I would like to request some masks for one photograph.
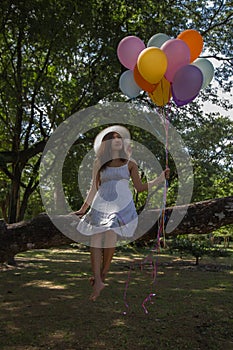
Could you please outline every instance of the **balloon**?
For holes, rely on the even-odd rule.
[[[136,83],[134,79],[133,72],[134,71],[128,70],[121,74],[119,81],[119,85],[120,89],[124,94],[130,98],[134,98],[138,96],[139,95],[141,90],[139,86]]]
[[[154,103],[158,106],[162,106],[166,105],[169,101],[171,97],[171,83],[166,80],[164,76],[156,86],[155,89],[153,92],[149,93],[149,96]]]
[[[188,103],[195,99],[198,94],[201,88],[203,81],[203,76],[201,70],[197,67],[193,65],[189,64],[180,68],[176,73],[172,84],[172,94],[175,102],[178,101],[183,105]]]
[[[202,51],[203,47],[203,39],[200,33],[195,30],[191,29],[188,29],[179,34],[177,38],[183,40],[188,46],[190,50],[190,62],[193,62],[199,55]]]
[[[188,104],[188,103],[193,101],[197,96],[198,94],[194,96],[193,97],[183,101],[178,99],[174,96],[173,97],[174,102],[175,102],[178,107]]]
[[[152,84],[145,80],[141,75],[138,70],[137,64],[134,69],[134,79],[138,86],[142,88],[145,91],[149,92],[153,92],[155,89],[155,84]]]
[[[145,80],[152,84],[155,84],[159,82],[163,76],[167,68],[167,60],[166,56],[162,50],[158,48],[154,47],[148,47],[150,48],[146,48],[139,54],[137,62],[138,71]]]
[[[128,36],[124,38],[123,38],[118,45],[117,50],[117,54],[120,62],[127,68],[131,70],[133,70],[137,62],[137,59],[140,52],[144,49],[145,49],[145,45],[141,39],[135,36]]]
[[[189,48],[185,42],[179,39],[171,39],[167,41],[162,45],[161,49],[166,55],[168,63],[167,69],[165,73],[165,77],[168,81],[172,82],[175,74],[181,67],[186,65],[189,64],[190,60],[190,52]]]
[[[214,74],[214,67],[212,63],[208,60],[204,58],[199,58],[192,63],[192,64],[199,68],[201,71],[203,75],[203,78],[202,89],[206,88],[210,83],[212,81]]]
[[[154,47],[152,46],[160,48],[166,41],[170,39],[171,38],[167,35],[163,33],[158,33],[154,35],[149,39],[149,40],[147,44],[147,47]]]

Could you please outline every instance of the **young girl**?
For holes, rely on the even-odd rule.
[[[133,200],[132,192],[129,188],[130,176],[137,192],[145,191],[162,182],[169,177],[169,168],[162,172],[160,176],[146,183],[142,183],[136,162],[130,158],[131,153],[130,148],[130,133],[124,126],[115,125],[105,129],[98,134],[94,142],[94,148],[96,155],[96,160],[94,161],[92,177],[92,185],[84,202],[80,209],[74,213],[82,217],[76,229],[84,235],[91,236],[90,247],[93,276],[90,280],[93,287],[93,292],[90,298],[93,302],[100,294],[101,290],[105,287],[104,282],[112,260],[117,240],[132,237],[136,229],[138,217]],[[85,214],[90,206],[90,210]]]

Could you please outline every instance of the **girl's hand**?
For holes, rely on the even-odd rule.
[[[167,168],[163,171],[162,172],[157,179],[158,183],[163,183],[165,179],[169,179],[170,175],[170,170],[171,169]]]
[[[85,210],[81,209],[77,211],[72,213],[73,214],[77,215],[77,216],[81,217],[85,214]]]
[[[169,179],[170,177],[170,168],[167,167],[164,171],[163,174],[164,172],[165,179]]]

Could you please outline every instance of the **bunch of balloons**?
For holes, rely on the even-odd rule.
[[[154,103],[158,106],[163,106],[167,104],[172,96],[177,106],[183,106],[194,100],[198,95],[200,90],[206,88],[214,77],[214,68],[211,62],[204,58],[198,58],[203,48],[203,39],[199,32],[189,28],[181,33],[174,39],[163,33],[159,33],[152,36],[149,40],[146,46],[142,40],[136,36],[127,36],[120,41],[117,48],[117,55],[120,62],[127,70],[120,75],[119,86],[121,91],[130,98],[136,98],[143,90],[147,92]]]

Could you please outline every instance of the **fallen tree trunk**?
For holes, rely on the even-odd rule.
[[[72,243],[72,240],[60,232],[54,225],[47,214],[43,213],[29,221],[12,224],[7,224],[2,220],[0,220],[0,263],[5,262],[12,258],[18,253],[32,249],[41,249],[55,247]],[[191,204],[186,206],[168,207],[165,213],[168,220],[171,215],[172,211],[177,213],[188,210],[182,221],[169,235],[188,234],[206,234],[226,225],[233,224],[233,196],[228,197],[219,198]],[[156,238],[157,232],[156,224],[144,235],[137,240],[142,241],[147,241]],[[149,212],[156,215],[160,209]],[[66,216],[62,216],[62,220],[66,222]],[[70,220],[67,215],[67,225]]]
[[[166,208],[165,215],[167,223],[172,213],[179,215],[185,210],[187,210],[186,214],[181,222],[173,231],[169,233],[169,236],[175,236],[183,234],[207,234],[212,232],[224,226],[228,225],[233,224],[233,196],[219,198],[193,203],[188,206],[188,209],[186,205],[179,206]],[[157,230],[157,223],[139,240],[147,241],[156,238]]]

